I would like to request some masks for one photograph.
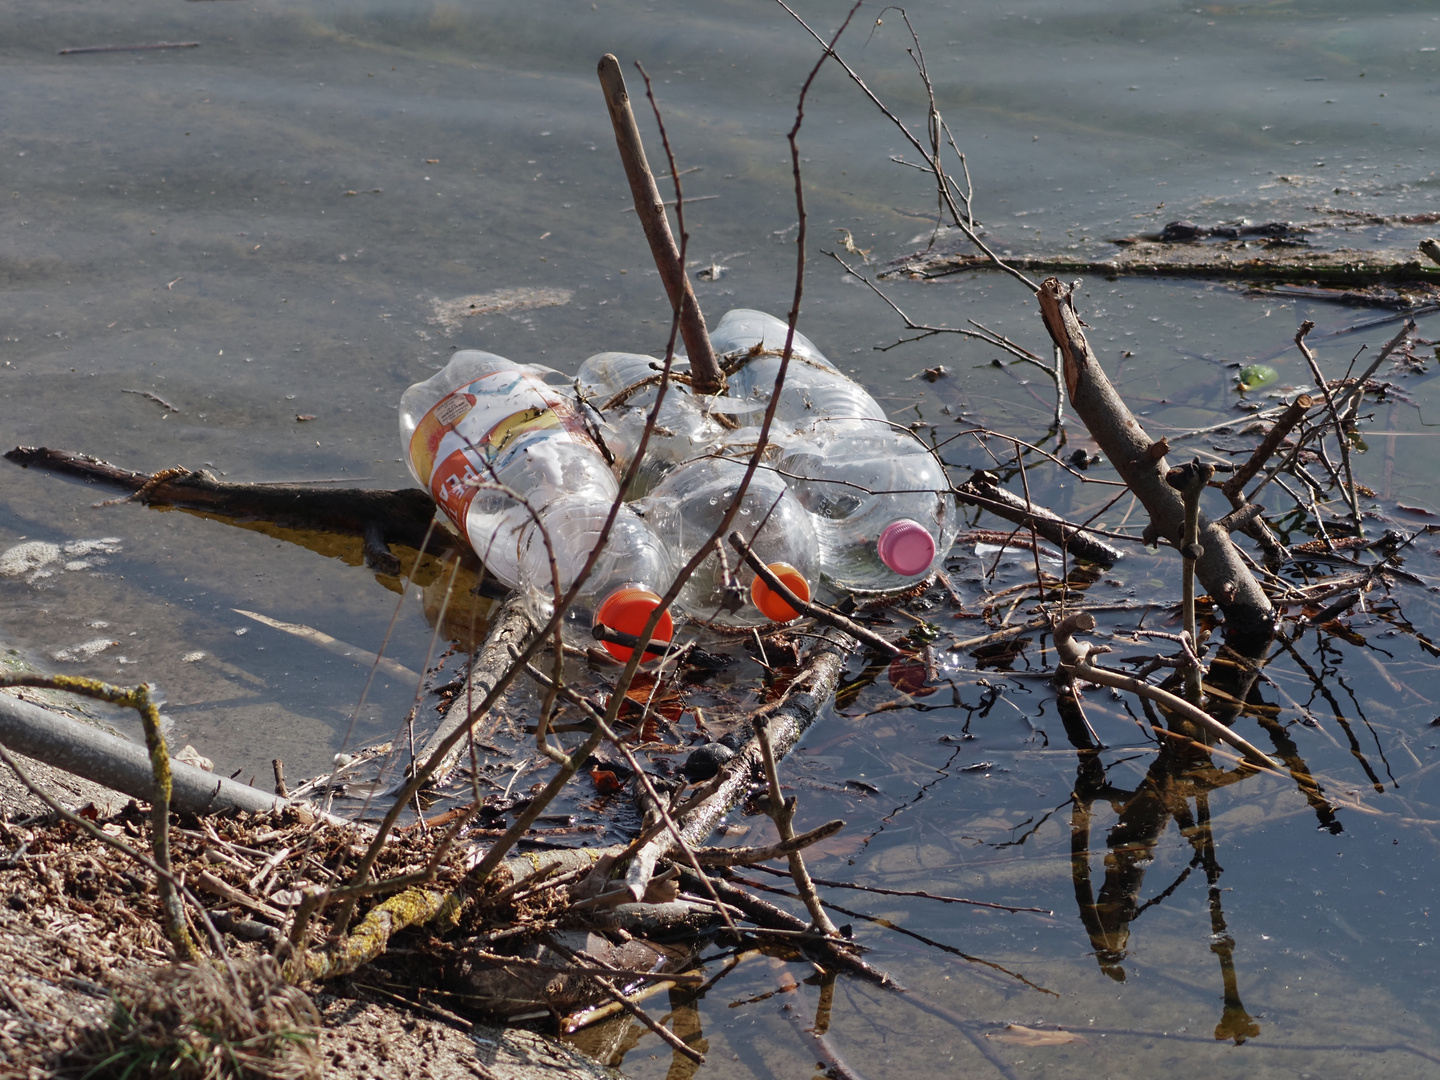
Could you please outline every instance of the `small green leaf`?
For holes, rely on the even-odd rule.
[[[1252,364],[1241,368],[1237,377],[1239,389],[1243,392],[1266,388],[1278,381],[1279,376],[1277,371],[1268,365],[1260,364]]]

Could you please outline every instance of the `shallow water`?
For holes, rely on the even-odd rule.
[[[762,3],[329,3],[19,1],[0,14],[0,279],[0,429],[6,442],[84,450],[136,470],[208,465],[229,478],[405,486],[393,411],[402,390],[467,345],[569,369],[600,349],[663,351],[669,312],[632,213],[593,68],[607,49],[647,65],[685,178],[692,271],[724,267],[695,287],[712,322],[729,306],[785,312],[793,288],[795,211],[785,133],[816,46],[781,9]],[[835,987],[829,1023],[835,1049],[871,1077],[916,1071],[1205,1076],[1433,1075],[1437,1066],[1429,884],[1437,869],[1433,655],[1405,626],[1436,636],[1430,549],[1405,564],[1421,580],[1349,620],[1366,644],[1308,634],[1260,691],[1339,811],[1342,833],[1326,830],[1294,785],[1255,776],[1208,794],[1212,860],[1133,795],[1157,756],[1118,700],[1092,692],[1086,710],[1107,750],[1076,756],[1044,678],[946,667],[953,684],[908,708],[883,680],[816,728],[790,767],[806,820],[845,816],[851,825],[813,866],[818,876],[1052,910],[1013,914],[836,890],[826,896],[1010,970],[1048,991],[857,921],[874,963],[970,1020],[960,1028],[849,980]],[[1042,2],[1000,8],[923,3],[912,8],[943,113],[968,157],[981,221],[1001,251],[1110,250],[1103,241],[1177,220],[1309,220],[1320,205],[1401,214],[1435,210],[1434,119],[1440,17],[1420,3],[1170,6]],[[395,735],[415,688],[383,675],[366,692],[367,665],[290,638],[235,610],[308,625],[418,671],[436,648],[422,602],[361,567],[358,543],[100,501],[110,493],[6,464],[0,494],[0,546],[115,539],[0,580],[0,640],[40,667],[163,686],[172,735],[248,779],[282,756],[292,777],[317,773],[337,751]],[[1045,433],[1050,386],[1034,369],[991,366],[993,351],[947,336],[879,353],[904,333],[896,317],[824,256],[844,235],[882,261],[925,246],[934,196],[889,157],[906,149],[895,131],[832,66],[816,79],[802,129],[811,259],[800,328],[876,390],[898,420],[922,420],[943,440],[973,421],[1034,440]],[[1289,339],[1311,317],[1321,362],[1332,373],[1397,327],[1324,338],[1374,313],[1206,284],[1095,278],[1083,286],[1081,308],[1100,356],[1157,436],[1230,418],[1235,368],[1258,359],[1278,369],[1281,389],[1309,378]],[[709,1040],[704,1076],[808,1075],[813,1059],[780,1007],[815,1016],[817,986],[778,995],[769,960],[753,957],[677,1019]],[[1429,376],[1412,375],[1377,413],[1358,467],[1383,512],[1418,526],[1400,505],[1436,509]],[[976,320],[1038,348],[1045,338],[1026,290],[993,274],[885,286],[915,322]],[[898,15],[863,10],[843,46],[877,92],[913,123],[923,103]],[[1132,863],[1144,871],[1139,916],[1119,959],[1086,935],[1085,865],[1095,892]],[[1105,593],[1172,603],[1179,588],[1173,559],[1137,555],[1118,566]],[[592,1036],[634,1076],[687,1075],[653,1037],[614,1030]],[[1027,476],[1039,498],[1067,514],[1103,499],[1037,462]],[[1425,229],[1387,226],[1316,242],[1411,248]],[[199,48],[57,56],[62,47],[199,40]],[[446,320],[448,302],[478,295],[523,306]],[[959,477],[990,459],[963,439],[945,450]],[[1085,1041],[1051,1045],[1006,1024],[1074,1029]],[[1095,794],[1087,841],[1071,802],[1076,789]],[[1041,673],[1053,660],[1039,639],[1014,664]],[[817,30],[832,32],[843,7],[812,5]],[[975,554],[957,550],[956,578],[980,574]],[[952,373],[934,385],[911,377],[939,363]],[[641,117],[657,173],[662,159],[648,117]],[[1318,694],[1299,661],[1328,674]]]

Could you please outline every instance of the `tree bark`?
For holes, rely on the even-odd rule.
[[[648,164],[619,62],[613,54],[606,54],[599,63],[598,72],[612,122],[623,167],[630,185],[636,211],[642,225],[656,265],[672,305],[680,310],[680,328],[690,363],[693,390],[699,395],[717,394],[723,387],[723,378],[710,341],[704,318],[685,270],[666,215],[665,207]]]
[[[1183,539],[1184,509],[1180,495],[1166,483],[1165,443],[1151,440],[1109,382],[1086,338],[1074,308],[1072,288],[1050,277],[1036,293],[1047,329],[1062,354],[1066,387],[1072,405],[1115,469],[1145,507],[1155,533],[1178,547]],[[1268,637],[1274,629],[1274,609],[1227,534],[1202,513],[1199,524],[1199,537],[1203,550],[1195,565],[1196,576],[1224,613],[1229,631],[1244,636]]]

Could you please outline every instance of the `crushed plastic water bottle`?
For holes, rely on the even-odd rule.
[[[813,517],[823,579],[834,588],[859,593],[900,592],[927,579],[949,550],[958,531],[959,519],[944,467],[928,447],[911,432],[873,421],[861,426],[849,421],[837,430],[822,423],[779,442],[777,470]]]
[[[757,468],[728,530],[740,533],[758,557],[801,600],[809,601],[815,580],[817,544],[810,515],[773,470]],[[716,456],[696,459],[672,470],[639,506],[647,522],[675,553],[680,566],[714,533],[734,498],[746,470],[745,462]],[[753,572],[722,535],[718,550],[710,553],[684,585],[676,604],[689,616],[706,624],[722,627],[748,627],[794,620],[800,614]]]
[[[797,331],[792,346],[792,355],[774,417],[781,427],[801,427],[819,420],[838,422],[846,421],[887,420],[884,410],[865,389],[836,369],[811,342]],[[734,410],[743,421],[757,427],[774,391],[788,324],[762,312],[738,308],[726,313],[711,335],[716,354],[750,356],[729,378],[729,397],[742,408]],[[729,411],[734,407],[728,402],[723,407]]]
[[[589,357],[581,366],[574,381],[580,399],[596,409],[601,417],[601,436],[614,458],[614,472],[622,477],[636,456],[658,393],[664,364],[651,356],[630,353],[608,352]],[[704,453],[725,432],[718,422],[701,410],[684,382],[674,377],[688,375],[688,362],[678,359],[672,364],[671,379],[652,428],[641,466],[626,497],[635,498],[645,495],[672,468]]]
[[[525,596],[535,614],[548,619],[555,597],[571,588],[595,548],[618,495],[618,484],[571,398],[543,381],[548,369],[518,364],[486,351],[467,350],[456,353],[446,368],[403,393],[399,408],[400,430],[410,470],[484,562],[488,573]],[[621,506],[603,548],[573,605],[565,613],[566,621],[589,630],[603,626],[622,635],[638,635],[672,577],[670,551],[629,507]],[[655,627],[651,651],[662,650],[674,631],[668,610]],[[634,651],[620,642],[601,639],[606,649],[624,660]]]

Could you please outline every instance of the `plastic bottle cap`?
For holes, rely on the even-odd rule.
[[[660,596],[647,589],[634,585],[621,587],[607,596],[598,609],[594,625],[637,638],[660,603]],[[659,620],[652,633],[651,645],[644,650],[647,656],[658,655],[670,641],[673,633],[673,619],[667,610]],[[634,651],[632,647],[605,639],[602,644],[611,655],[620,660],[628,660]]]
[[[881,533],[877,542],[877,551],[882,562],[893,571],[904,576],[915,576],[929,570],[936,552],[936,544],[929,531],[915,520],[903,519],[891,523]]]
[[[752,584],[751,591],[752,600],[765,616],[774,622],[789,622],[799,617],[799,613],[757,575]],[[792,565],[781,561],[767,565],[777,578],[797,597],[808,602],[811,596],[810,587],[802,573]]]

